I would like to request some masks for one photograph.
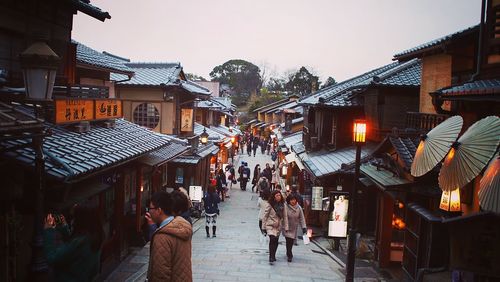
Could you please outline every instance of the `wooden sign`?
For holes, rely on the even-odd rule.
[[[122,108],[122,101],[120,100],[96,100],[95,103],[95,119],[104,119],[119,118],[123,117]]]
[[[193,109],[187,108],[183,108],[185,109],[181,109],[181,132],[188,132],[193,131]]]
[[[66,99],[62,100],[55,100],[55,123],[65,123],[94,120],[94,100],[72,99]]]
[[[322,210],[323,189],[323,187],[322,187],[314,186],[316,187],[312,187],[312,197],[311,210]]]

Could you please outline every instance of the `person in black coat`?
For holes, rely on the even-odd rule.
[[[219,169],[219,170],[216,177],[216,183],[217,193],[219,193],[222,201],[224,201],[225,195],[225,190],[227,185],[226,178],[224,171],[221,169]]]
[[[254,157],[255,157],[257,149],[259,145],[259,138],[257,137],[255,137],[253,141],[253,153]]]
[[[272,171],[270,167],[269,163],[266,163],[266,167],[265,168],[262,172],[262,175],[267,178],[269,183],[273,182],[272,181]]]
[[[215,187],[209,186],[207,191],[204,195],[203,201],[204,201],[205,212],[206,226],[205,226],[207,238],[210,238],[210,227],[212,227],[213,237],[216,238],[216,225],[217,217],[220,213],[218,205],[220,203],[220,199],[218,195],[215,191]]]

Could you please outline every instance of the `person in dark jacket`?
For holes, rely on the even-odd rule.
[[[270,166],[269,163],[266,163],[266,167],[265,168],[262,172],[262,175],[267,178],[269,183],[273,182],[272,181],[272,171]]]
[[[219,169],[216,178],[216,183],[217,193],[221,194],[220,195],[221,201],[224,202],[225,194],[225,190],[227,185],[226,178],[224,171],[221,169]]]
[[[261,172],[259,163],[257,164],[254,169],[252,181],[252,191],[253,193],[254,189],[258,182],[260,177],[260,172]]]
[[[251,156],[252,150],[252,139],[249,138],[247,139],[246,148],[248,156]]]
[[[100,266],[100,250],[103,238],[103,234],[102,225],[96,209],[77,205],[74,208],[74,218],[72,231],[68,241],[57,245],[55,240],[58,230],[56,220],[57,216],[49,213],[45,219],[43,236],[44,238],[44,251],[46,259],[54,271],[53,276],[53,281],[91,281],[97,276]],[[63,217],[63,219],[59,227],[69,229]]]
[[[254,137],[253,142],[253,156],[255,157],[257,149],[259,146],[259,139],[258,137]]]
[[[246,189],[247,184],[250,178],[250,172],[251,174],[249,167],[248,169],[248,164],[245,162],[243,162],[243,166],[241,175],[240,186],[241,190],[245,191]]]
[[[216,225],[217,217],[219,213],[218,203],[220,203],[220,199],[213,186],[208,186],[208,190],[205,194],[203,199],[205,208],[205,212],[206,226],[205,224],[206,234],[207,238],[210,238],[210,227],[212,227],[213,235],[212,235],[215,239],[216,235]]]

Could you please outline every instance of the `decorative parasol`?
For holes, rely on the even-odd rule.
[[[452,148],[444,161],[438,177],[440,188],[445,191],[451,191],[464,186],[475,178],[484,168],[495,153],[500,141],[500,118],[493,116],[489,116],[480,120],[472,125],[468,129],[452,146]]]
[[[500,172],[499,174],[500,166],[500,155],[496,155],[498,156],[492,160],[489,165],[485,171],[483,176],[480,182],[480,189],[478,193],[479,202],[482,209],[493,212],[500,213]]]
[[[451,145],[455,142],[461,130],[463,123],[463,118],[457,115],[449,118],[438,125],[425,135],[422,135],[421,140],[418,146],[411,168],[411,174],[416,177],[422,176],[431,170],[443,159],[450,149]]]

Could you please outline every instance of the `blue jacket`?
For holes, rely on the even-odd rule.
[[[208,214],[214,214],[218,212],[219,208],[218,209],[218,204],[220,201],[220,199],[217,193],[210,193],[206,192],[204,196],[204,202],[205,212]]]

